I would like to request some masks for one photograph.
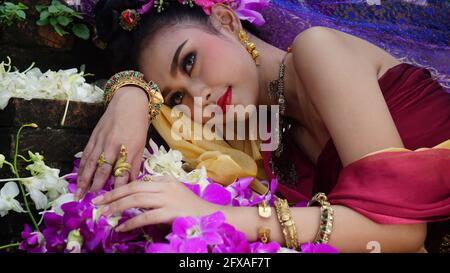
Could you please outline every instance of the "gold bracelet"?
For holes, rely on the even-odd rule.
[[[319,230],[314,241],[315,244],[328,244],[332,230],[334,217],[334,210],[328,200],[327,196],[323,193],[316,193],[313,197],[308,203],[308,207],[312,205],[316,202],[320,204],[320,208],[321,214]]]
[[[266,201],[262,201],[262,202],[258,204],[258,213],[260,217],[265,218],[270,218],[272,214],[272,210],[270,206],[268,206]],[[265,244],[269,242],[270,240],[270,229],[266,227],[260,227],[258,230],[258,237],[261,242]]]
[[[287,200],[278,198],[276,198],[275,205],[276,210],[279,222],[282,228],[282,231],[286,242],[286,246],[291,249],[298,250],[299,246],[298,236],[294,220],[291,214]]]
[[[148,104],[148,108],[150,120],[152,120],[158,115],[162,105],[164,101],[162,96],[157,85],[151,81],[149,83],[145,82],[143,74],[137,71],[130,71],[124,71],[117,73],[108,80],[104,88],[104,99],[106,105],[111,101],[114,95],[117,90],[124,86],[131,85],[140,87],[141,89],[145,91],[149,102]]]

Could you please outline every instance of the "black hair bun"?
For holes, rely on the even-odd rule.
[[[108,43],[112,39],[120,32],[124,30],[119,25],[121,13],[125,10],[128,9],[138,9],[145,3],[138,0],[100,0],[96,5],[94,9],[96,30],[98,38],[104,42]]]

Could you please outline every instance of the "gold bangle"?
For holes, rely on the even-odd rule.
[[[314,241],[315,244],[328,244],[332,230],[334,217],[334,210],[328,200],[327,196],[323,193],[318,193],[313,196],[313,198],[308,202],[308,206],[310,206],[317,202],[320,204],[320,209],[321,213],[319,230]]]
[[[286,242],[286,246],[291,249],[298,250],[299,246],[298,236],[296,227],[295,222],[291,214],[287,200],[278,198],[276,198],[275,205],[276,210],[278,219],[282,228],[282,231]]]
[[[107,105],[112,99],[117,90],[124,86],[130,85],[140,87],[146,93],[148,100],[148,109],[150,121],[154,119],[159,113],[164,100],[157,85],[151,81],[149,83],[145,82],[143,74],[137,71],[133,71],[124,71],[117,73],[112,77],[108,80],[104,88],[104,95],[105,105]]]

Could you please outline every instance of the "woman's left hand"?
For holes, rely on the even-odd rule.
[[[173,176],[152,176],[151,181],[135,181],[106,193],[93,199],[93,204],[101,206],[100,213],[107,216],[132,208],[142,208],[148,210],[129,220],[117,227],[115,231],[125,232],[140,227],[152,224],[167,223],[171,223],[176,217],[197,216],[201,216],[210,214],[220,209],[218,205],[213,204],[203,200],[195,194]]]

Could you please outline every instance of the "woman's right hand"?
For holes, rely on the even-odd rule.
[[[76,198],[78,200],[88,191],[97,191],[102,188],[111,174],[115,163],[118,158],[121,144],[125,145],[127,152],[127,163],[131,164],[132,168],[130,172],[122,172],[123,176],[113,178],[114,188],[127,184],[127,182],[135,180],[138,175],[142,156],[145,145],[149,125],[148,104],[148,99],[146,93],[138,87],[132,86],[126,86],[118,89],[109,104],[106,111],[96,126],[83,152],[78,172]],[[97,162],[102,152],[104,153],[105,159],[108,162],[99,167]]]

